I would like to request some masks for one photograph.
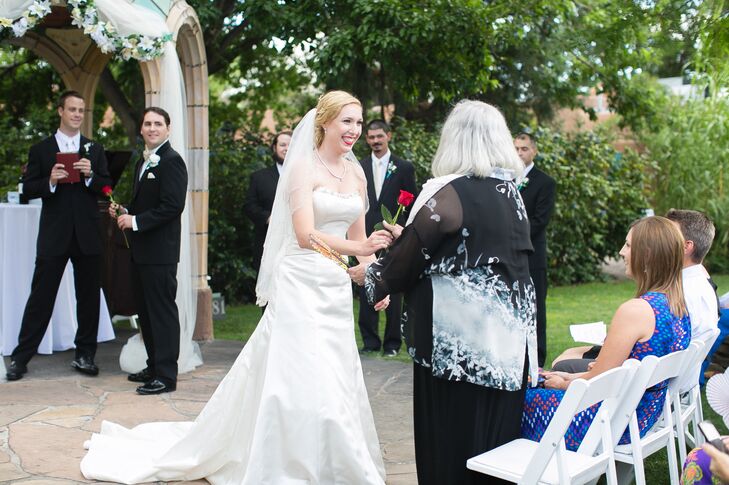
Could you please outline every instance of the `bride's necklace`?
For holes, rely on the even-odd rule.
[[[324,161],[320,155],[317,149],[315,149],[315,153],[319,161],[325,168],[331,176],[335,178],[341,183],[347,172],[348,167],[346,162],[345,162],[343,171],[341,176],[334,173],[330,168]]]

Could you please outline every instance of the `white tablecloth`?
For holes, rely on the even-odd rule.
[[[22,205],[0,204],[0,354],[10,355],[17,343],[23,312],[29,295],[35,263],[36,247],[41,207],[40,205]],[[38,353],[45,354],[75,348],[74,341],[77,326],[75,293],[73,279],[73,268],[69,261],[61,282],[49,327],[38,349]],[[98,341],[102,342],[115,339],[114,333],[105,299],[102,290],[101,299]]]

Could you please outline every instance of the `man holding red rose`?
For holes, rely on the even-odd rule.
[[[398,211],[399,205],[407,206],[407,195],[401,195],[401,191],[408,192],[413,199],[417,194],[414,165],[392,154],[388,145],[392,135],[389,125],[383,120],[372,120],[367,124],[366,140],[372,151],[370,155],[361,161],[367,180],[369,206],[365,220],[367,235],[372,233],[376,224],[382,222],[382,205],[393,215]],[[384,339],[380,339],[378,330],[379,315],[367,301],[364,289],[360,287],[359,327],[363,341],[362,352],[377,352],[382,348],[385,355],[393,356],[398,354],[401,344],[400,324],[402,309],[402,295],[391,295],[390,304],[386,311],[386,322]]]

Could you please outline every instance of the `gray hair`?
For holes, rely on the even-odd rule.
[[[488,177],[496,167],[512,171],[515,177],[520,176],[524,169],[523,163],[516,152],[511,135],[503,116],[497,108],[481,101],[462,100],[453,109],[446,120],[442,129],[439,145],[432,164],[431,171],[435,177],[453,174],[472,174],[478,177]]]
[[[678,224],[685,240],[693,242],[694,249],[691,258],[694,263],[702,263],[712,244],[715,236],[715,228],[710,218],[701,212],[693,210],[670,209],[666,214],[666,218]]]

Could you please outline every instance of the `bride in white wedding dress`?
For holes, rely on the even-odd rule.
[[[258,304],[269,303],[259,324],[225,378],[194,422],[148,423],[129,429],[106,421],[86,444],[88,452],[80,464],[85,478],[126,483],[157,481],[207,479],[212,485],[363,484],[384,484],[385,472],[355,340],[350,278],[341,267],[311,249],[310,239],[313,235],[341,254],[356,255],[360,261],[373,260],[372,254],[390,245],[390,233],[379,230],[367,239],[363,222],[367,199],[365,175],[350,150],[362,131],[362,110],[359,101],[344,91],[333,91],[322,96],[316,108],[306,115],[295,129],[275,198],[257,288]],[[378,304],[378,310],[387,306],[387,298]]]

